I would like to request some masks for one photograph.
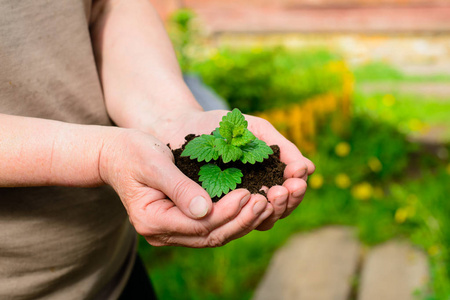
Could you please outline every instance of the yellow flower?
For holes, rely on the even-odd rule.
[[[351,185],[351,181],[348,175],[344,173],[339,173],[335,178],[335,182],[336,186],[337,186],[342,189],[346,189],[347,188]]]
[[[440,247],[437,245],[432,245],[432,246],[428,248],[428,253],[430,256],[434,256],[438,254],[440,251]]]
[[[394,96],[390,94],[385,94],[387,95],[384,95],[382,99],[382,103],[387,107],[390,107],[394,105],[396,100]]]
[[[354,198],[361,200],[366,200],[370,199],[373,194],[373,188],[370,183],[366,182],[362,182],[362,183],[356,185],[352,188],[351,192]]]
[[[371,170],[376,173],[380,172],[382,168],[382,165],[379,159],[375,157],[370,157],[368,161],[368,165]]]
[[[343,157],[347,156],[350,152],[351,148],[349,144],[346,142],[339,142],[335,147],[335,152],[339,157]]]
[[[411,131],[415,131],[416,132],[420,131],[424,128],[424,124],[418,119],[410,119],[408,123],[408,126]]]
[[[309,181],[309,186],[314,189],[318,189],[323,186],[324,180],[324,179],[322,175],[320,174],[314,174],[309,178],[308,183]]]
[[[404,208],[398,208],[395,213],[395,214],[394,218],[396,222],[400,224],[405,222],[408,216],[408,210]]]

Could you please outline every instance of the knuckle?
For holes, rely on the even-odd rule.
[[[237,218],[236,221],[238,225],[241,230],[247,230],[251,228],[253,223],[254,219],[246,218]]]
[[[201,222],[197,222],[196,225],[193,226],[193,231],[195,235],[201,237],[205,237],[209,235],[210,234],[210,230],[209,229],[206,225]]]
[[[170,236],[166,235],[156,235],[149,237],[145,237],[145,238],[149,244],[156,247],[169,246],[173,244],[172,239]]]
[[[154,235],[153,234],[148,226],[146,226],[143,224],[139,222],[133,222],[132,224],[138,234],[143,236],[145,237],[150,236]]]
[[[173,194],[174,199],[180,199],[185,195],[188,193],[189,189],[190,189],[191,183],[189,180],[185,179],[180,179],[175,183],[173,191],[174,191]]]
[[[207,239],[206,242],[206,246],[212,248],[220,247],[226,244],[227,242],[226,238],[216,233],[214,234],[210,234]]]

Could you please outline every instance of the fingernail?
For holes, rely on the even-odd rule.
[[[256,202],[253,207],[253,211],[255,215],[258,215],[262,213],[265,209],[267,205],[267,201],[263,200],[259,200],[261,201]]]
[[[241,208],[247,204],[249,200],[251,195],[249,194],[246,195],[246,196],[242,198],[240,202],[240,206]]]
[[[292,195],[294,198],[298,198],[302,196],[304,192],[304,191],[305,190],[302,189],[298,190],[292,193]]]
[[[208,210],[208,206],[207,202],[205,198],[201,196],[196,196],[196,197],[192,199],[189,205],[189,209],[192,215],[198,218],[204,217],[207,214]]]

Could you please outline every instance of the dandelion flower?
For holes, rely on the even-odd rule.
[[[322,175],[320,174],[314,174],[309,178],[308,182],[310,187],[314,189],[318,189],[321,188],[324,182],[324,179]]]
[[[379,159],[375,157],[370,157],[368,161],[368,165],[371,170],[376,173],[380,172],[382,169],[382,165]]]
[[[351,148],[349,144],[346,142],[339,142],[335,147],[335,152],[339,157],[343,157],[347,156],[350,152]]]
[[[408,216],[408,210],[404,208],[398,208],[395,213],[395,214],[394,218],[396,222],[400,224],[405,222]]]
[[[433,245],[429,247],[427,251],[430,256],[434,256],[438,254],[439,254],[440,250],[440,247],[437,245]]]
[[[335,178],[335,182],[336,186],[342,189],[346,189],[347,188],[351,185],[351,181],[348,175],[344,173],[339,173]]]
[[[396,101],[394,96],[390,94],[387,94],[383,96],[382,101],[383,105],[387,106],[385,107],[390,107],[394,105]]]
[[[361,183],[356,185],[352,188],[351,192],[353,197],[360,200],[367,200],[371,198],[373,194],[373,188],[371,184],[367,182],[363,182]]]

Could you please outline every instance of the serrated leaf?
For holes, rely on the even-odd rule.
[[[235,125],[232,123],[228,121],[223,121],[221,122],[220,123],[219,132],[221,136],[227,140],[231,140],[233,137],[233,130]]]
[[[244,127],[245,126],[240,125],[238,126],[234,126],[232,130],[232,137],[234,137],[232,138],[241,136],[245,133],[246,129],[247,131],[249,130]]]
[[[247,129],[245,129],[242,135],[234,138],[231,140],[231,144],[234,146],[240,147],[245,145],[251,142],[256,139],[252,132],[251,132]]]
[[[223,162],[226,163],[240,159],[243,153],[241,149],[240,148],[227,143],[225,140],[221,139],[215,139],[215,144],[216,148],[215,148],[218,153],[222,158]]]
[[[228,112],[226,116],[222,117],[222,122],[227,121],[235,125],[236,126],[244,126],[244,128],[247,128],[248,124],[248,122],[247,122],[239,109],[235,108],[230,112]],[[222,126],[221,123],[220,126]]]
[[[192,140],[186,145],[184,150],[180,155],[185,157],[187,156],[193,159],[197,159],[199,162],[204,161],[208,162],[212,160],[217,160],[219,156],[219,152],[216,150],[216,146],[215,141],[217,138],[211,135],[204,134]]]
[[[258,139],[253,140],[253,141],[246,145],[241,148],[243,153],[241,159],[240,157],[241,162],[254,164],[256,162],[261,162],[269,157],[269,155],[273,154],[273,150],[263,141]]]
[[[242,172],[238,169],[234,168],[228,168],[223,171],[216,165],[212,164],[208,164],[201,167],[199,173],[199,181],[202,182],[202,187],[207,191],[211,198],[216,197],[220,197],[224,194],[227,194],[230,190],[234,190],[236,188],[237,184],[241,183]]]
[[[224,137],[220,134],[219,129],[219,127],[217,127],[212,133],[212,134],[214,137],[224,139]]]

